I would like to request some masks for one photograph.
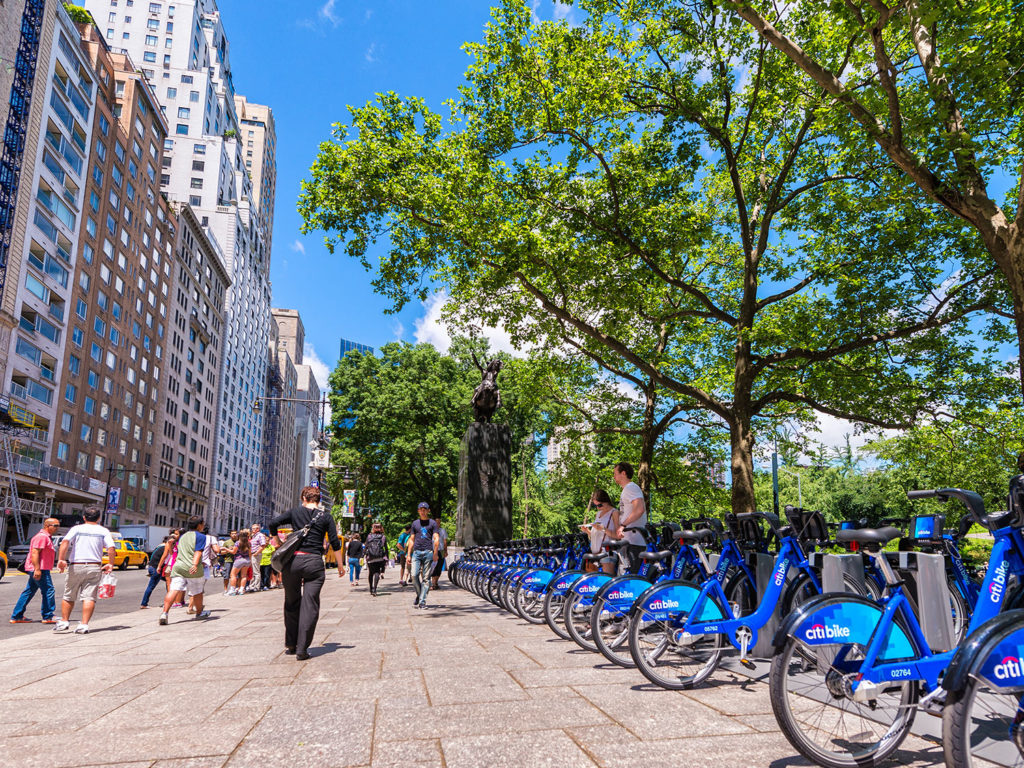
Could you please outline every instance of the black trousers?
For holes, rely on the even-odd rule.
[[[264,589],[269,589],[271,584],[272,565],[260,565],[261,587]]]
[[[378,586],[379,580],[385,569],[387,561],[385,560],[378,560],[374,561],[368,561],[367,564],[371,592],[375,592]]]
[[[320,605],[320,593],[325,581],[325,566],[321,556],[313,554],[296,554],[289,565],[281,574],[285,592],[284,601],[285,640],[286,647],[295,647],[299,654],[307,651],[312,641],[318,621]]]

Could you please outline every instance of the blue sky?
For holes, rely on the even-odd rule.
[[[461,47],[465,41],[480,39],[491,12],[487,0],[443,0],[431,3],[410,0],[269,2],[265,0],[218,0],[229,42],[233,76],[237,92],[258,103],[269,105],[274,111],[278,142],[278,171],[271,269],[274,306],[300,310],[308,341],[328,369],[336,365],[340,336],[378,347],[397,338],[415,341],[418,321],[420,338],[437,341],[443,333],[437,323],[438,302],[426,307],[417,303],[396,316],[383,314],[388,302],[372,292],[370,277],[356,261],[326,252],[321,234],[301,236],[296,204],[301,180],[306,177],[320,142],[330,137],[331,123],[348,121],[347,106],[361,106],[383,90],[424,97],[434,109],[453,96],[470,61]],[[548,0],[537,10],[548,18],[556,11]]]

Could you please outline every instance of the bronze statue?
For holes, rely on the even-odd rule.
[[[475,422],[490,423],[495,412],[501,405],[501,397],[497,382],[497,378],[502,366],[502,361],[498,359],[493,359],[488,362],[486,369],[482,367],[474,354],[473,359],[482,374],[482,380],[474,392],[471,401],[474,411]]]

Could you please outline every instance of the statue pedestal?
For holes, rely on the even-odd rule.
[[[494,543],[512,538],[511,457],[511,437],[509,428],[505,425],[475,422],[469,426],[461,441],[458,483],[456,542],[466,547]]]

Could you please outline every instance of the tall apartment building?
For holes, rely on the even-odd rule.
[[[235,95],[235,105],[240,123],[240,132],[239,137],[245,156],[244,162],[253,186],[253,196],[258,202],[258,209],[263,222],[263,228],[266,233],[266,252],[271,253],[276,187],[276,130],[273,114],[269,107],[248,102],[244,96]]]
[[[171,201],[190,205],[210,239],[218,244],[230,282],[225,301],[225,325],[214,475],[212,479],[212,513],[217,519],[258,520],[266,513],[258,509],[258,480],[262,454],[263,417],[252,408],[256,399],[264,395],[270,316],[268,232],[263,229],[267,212],[261,212],[244,160],[226,36],[215,0],[177,0],[169,2],[86,0],[85,7],[91,12],[111,45],[124,47],[142,68],[142,73],[155,90],[171,128],[166,144],[161,187]]]
[[[157,180],[167,128],[153,92],[126,54],[111,51],[94,25],[80,24],[81,45],[96,76],[98,95],[88,167],[82,190],[84,209],[69,307],[69,342],[62,358],[53,463],[104,479],[110,489],[108,509],[114,516],[109,523],[148,523],[153,503],[153,458],[165,411],[159,392],[167,379],[168,303],[174,287],[173,244],[175,228]]]
[[[216,441],[215,436],[224,328],[224,300],[230,281],[216,244],[208,238],[197,216],[188,204],[172,204],[177,224],[173,271],[177,274],[173,298],[170,304],[167,373],[161,393],[161,406],[166,415],[160,436],[154,521],[158,525],[183,524],[193,514],[205,517],[210,531],[220,533],[237,527],[241,521],[209,514],[208,502]]]
[[[297,504],[301,486],[297,486],[295,469],[296,411],[303,404],[292,402],[298,398],[296,371],[287,348],[281,339],[275,310],[272,314],[266,393],[262,406],[264,414],[264,434],[263,463],[260,480],[260,506],[272,514],[276,514]]]
[[[14,462],[3,469],[13,472],[20,508],[28,512],[27,524],[37,523],[58,504],[100,502],[103,486],[83,473],[53,467],[48,462],[62,386],[60,365],[67,340],[73,269],[81,230],[87,155],[90,144],[96,97],[95,76],[77,43],[79,34],[60,1],[28,0],[0,5],[0,86],[7,97],[2,110],[3,144],[0,148],[0,405],[0,419],[6,427],[18,430],[13,437]],[[0,526],[0,545],[7,537],[7,524]]]
[[[296,373],[296,397],[303,399],[308,403],[295,410],[295,483],[298,488],[308,485],[316,478],[316,472],[309,467],[312,457],[310,444],[317,440],[321,430],[320,419],[323,412],[322,400],[324,396],[310,366],[303,363],[304,337],[304,327],[298,310],[274,309],[273,313],[279,329],[280,343],[294,361]],[[330,506],[330,500],[325,494],[323,500],[326,506]]]

